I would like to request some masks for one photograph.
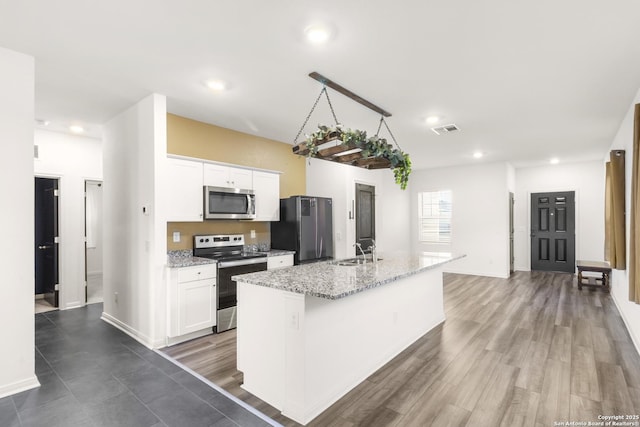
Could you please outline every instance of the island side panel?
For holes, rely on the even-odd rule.
[[[237,286],[238,315],[237,326],[237,369],[245,374],[243,388],[281,411],[283,407],[285,379],[285,297],[296,298],[303,302],[303,295],[253,285],[238,281]]]
[[[285,367],[287,379],[282,414],[300,423],[306,424],[427,332],[444,320],[442,269],[436,268],[337,300],[331,300],[309,296],[305,297],[304,310],[297,304],[290,303],[286,305],[287,318],[291,319],[300,314],[299,322],[288,322],[285,337],[287,351]]]

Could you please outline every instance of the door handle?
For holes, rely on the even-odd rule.
[[[37,247],[39,248],[37,249],[44,250],[49,249],[53,247],[49,245],[41,245]]]

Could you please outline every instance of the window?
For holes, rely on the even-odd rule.
[[[451,243],[451,237],[452,194],[450,190],[442,190],[444,191],[423,192],[418,195],[419,199],[418,201],[419,211],[418,215],[419,221],[419,241],[427,243]]]

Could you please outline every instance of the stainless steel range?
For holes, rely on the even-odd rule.
[[[236,327],[237,323],[236,311],[237,293],[236,282],[231,280],[231,276],[267,270],[267,254],[255,253],[247,253],[243,252],[244,240],[244,235],[203,235],[194,237],[194,256],[217,260],[216,298],[217,302],[217,320],[214,332],[222,332]]]

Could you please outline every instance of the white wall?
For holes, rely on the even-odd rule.
[[[87,274],[102,274],[103,268],[102,258],[103,254],[102,231],[102,212],[103,208],[102,197],[102,184],[91,180],[91,182],[87,182],[86,189],[87,217]],[[89,236],[93,233],[92,237]]]
[[[355,195],[355,184],[360,183],[375,186],[376,190],[375,208],[376,212],[376,243],[381,257],[386,252],[408,251],[410,247],[410,228],[409,217],[410,193],[408,189],[404,191],[396,184],[391,170],[369,170],[312,158],[306,167],[307,195],[333,198],[334,259],[345,258],[354,256],[355,252],[353,245],[355,241],[355,220],[348,218]]]
[[[458,273],[498,277],[509,277],[509,234],[508,230],[509,218],[509,165],[505,163],[486,164],[470,165],[414,171],[411,177],[411,229],[412,245],[415,251],[433,251],[452,252],[458,254],[466,254],[466,257],[448,265],[446,271]],[[452,244],[426,244],[418,241],[418,192],[452,190]]]
[[[84,190],[85,180],[102,180],[102,142],[96,139],[43,130],[35,130],[34,144],[38,146],[38,158],[34,160],[35,176],[59,178],[59,263],[60,309],[74,308],[85,305],[84,222],[85,209]]]
[[[103,261],[104,319],[125,331],[149,347],[163,346],[165,337],[166,293],[164,281],[164,267],[166,263],[166,220],[158,202],[166,157],[166,97],[154,93],[106,123],[104,130],[103,241],[104,256]]]
[[[542,192],[575,191],[576,212],[576,260],[581,259],[599,261],[603,260],[604,254],[604,169],[601,161],[551,165],[538,167],[516,169],[515,220],[515,270],[529,271],[531,263],[530,256],[530,203],[531,193]]]
[[[2,272],[2,283],[0,287],[0,341],[3,349],[0,353],[0,398],[40,385],[35,375],[34,330],[34,190],[33,157],[34,89],[34,59],[26,55],[0,48],[0,128],[0,138],[3,154],[0,158],[0,193],[3,197],[3,207],[0,211],[0,221],[6,226],[3,235],[4,244],[0,246],[0,268]]]
[[[629,293],[629,285],[628,270],[613,270],[612,275],[612,296],[626,324],[632,338],[639,353],[640,353],[640,305],[631,302],[628,297]],[[631,204],[631,186],[633,138],[633,120],[635,104],[640,102],[640,90],[636,95],[611,145],[611,149],[622,149],[626,150],[625,156],[626,164],[625,176],[626,192],[625,191],[627,212]],[[628,214],[626,220],[627,257],[629,256],[630,219]],[[604,167],[601,163],[602,173],[604,176]],[[630,264],[627,258],[627,267]]]

